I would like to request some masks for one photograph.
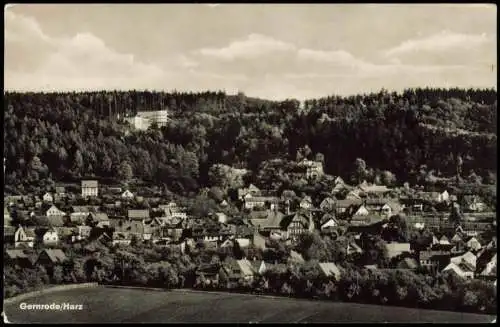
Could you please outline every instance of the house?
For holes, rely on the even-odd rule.
[[[211,263],[209,264],[202,264],[198,267],[197,267],[195,272],[196,278],[196,280],[198,284],[209,285],[217,285],[219,282],[219,272],[221,268],[220,264],[216,263]]]
[[[112,238],[113,238],[112,243],[114,245],[129,245],[131,244],[132,236],[131,234],[122,232],[114,232]]]
[[[388,201],[390,202],[387,202],[381,207],[380,214],[386,217],[391,217],[391,216],[399,214],[401,211],[401,207],[397,202],[393,201]]]
[[[60,210],[54,205],[52,205],[46,212],[46,216],[49,217],[56,216],[58,217],[62,217],[66,215],[65,212],[64,212]]]
[[[362,191],[355,189],[357,190],[352,190],[348,192],[345,198],[347,200],[361,200],[362,198],[361,194],[359,193]]]
[[[98,181],[94,180],[82,180],[81,183],[82,197],[97,197],[98,195]]]
[[[267,210],[265,211],[254,211],[250,213],[250,224],[260,231],[279,231],[281,226],[280,224],[285,215],[281,212],[277,210]]]
[[[366,216],[370,214],[367,208],[366,208],[364,204],[362,204],[355,207],[354,206],[353,215],[354,216]]]
[[[40,265],[44,267],[47,271],[49,275],[52,275],[53,269],[56,266],[60,265],[67,260],[65,253],[60,249],[44,249],[39,255],[36,261],[36,265]]]
[[[335,186],[340,185],[346,185],[343,179],[339,176],[335,177],[335,178],[333,182]]]
[[[345,200],[340,200],[336,201],[336,213],[338,214],[342,214],[348,212],[349,209],[354,206],[358,206],[362,204],[362,202],[360,199],[352,200],[347,199]]]
[[[410,253],[411,251],[410,247],[410,243],[404,243],[392,242],[390,243],[386,243],[385,246],[387,250],[387,254],[389,259],[396,257],[404,253]]]
[[[419,254],[419,264],[423,267],[430,269],[434,271],[442,269],[448,265],[450,261],[450,254],[445,251],[421,251]]]
[[[126,200],[130,200],[134,198],[134,194],[130,191],[128,189],[126,190],[121,194],[121,198]]]
[[[52,203],[54,201],[54,197],[53,196],[50,192],[46,192],[43,196],[42,198],[44,202],[48,203]]]
[[[115,232],[121,232],[130,235],[130,237],[134,236],[139,240],[143,240],[144,229],[144,225],[142,221],[134,220],[130,220],[128,221],[122,221],[122,223],[115,227]]]
[[[63,198],[66,197],[66,192],[65,187],[60,186],[56,186],[55,189],[55,195],[59,197],[59,198]]]
[[[306,178],[309,179],[316,179],[324,175],[323,167],[323,163],[318,161],[313,161],[305,159],[304,159],[297,165],[306,169]]]
[[[322,217],[322,219],[320,229],[322,230],[334,228],[338,226],[338,221],[332,215],[326,214]]]
[[[456,233],[451,240],[451,243],[456,244],[462,242],[463,240],[462,235],[461,237],[460,233]]]
[[[32,248],[34,243],[35,237],[36,237],[35,230],[34,228],[27,228],[19,227],[16,231],[14,235],[14,241],[15,247],[28,247]]]
[[[132,210],[128,210],[128,219],[131,220],[143,221],[149,219],[150,216],[149,211],[150,210],[144,209],[137,210],[135,209],[130,209]]]
[[[346,251],[348,255],[358,254],[362,254],[364,252],[362,248],[354,241],[350,241],[352,242],[348,242]]]
[[[298,212],[293,215],[288,216],[284,217],[280,224],[281,226],[281,230],[286,231],[289,238],[295,240],[302,234],[308,232],[312,232],[314,229],[314,223],[312,219],[312,215],[309,213],[302,212]]]
[[[449,245],[451,244],[448,239],[444,234],[439,240],[439,244],[445,245]]]
[[[4,257],[4,264],[8,265],[9,266],[18,266],[22,268],[30,268],[32,267],[32,263],[31,261],[24,251],[20,249],[12,249],[10,250],[6,250],[6,254]]]
[[[260,232],[256,231],[254,231],[253,236],[252,243],[254,247],[258,249],[265,250],[266,248],[266,239]]]
[[[482,247],[482,246],[479,242],[475,237],[471,237],[466,243],[467,250],[468,249],[473,251],[477,251],[481,249]]]
[[[477,257],[472,252],[468,251],[462,255],[450,258],[450,262],[454,263],[458,265],[460,264],[464,264],[468,266],[472,271],[475,271],[477,264]]]
[[[229,205],[227,201],[225,199],[223,200],[218,204],[222,207],[227,207]]]
[[[71,207],[70,218],[71,223],[80,224],[86,223],[85,222],[91,212],[95,212],[94,207],[86,206],[73,206]]]
[[[57,231],[55,228],[51,228],[44,233],[42,238],[44,246],[45,245],[57,245],[59,242],[59,236]]]
[[[496,278],[497,274],[497,254],[495,253],[493,257],[489,260],[484,268],[479,272],[479,276],[483,277],[484,278]]]
[[[312,200],[310,196],[305,196],[301,201],[299,205],[299,207],[306,210],[311,208],[312,206]]]
[[[250,209],[248,210],[267,208],[273,210],[276,208],[279,201],[279,199],[274,197],[270,197],[254,196],[250,193],[249,193],[245,195],[244,200],[244,205],[245,209]]]
[[[482,212],[486,210],[487,208],[486,204],[485,204],[479,196],[473,195],[467,195],[463,197],[462,206],[465,210],[472,212]]]
[[[86,222],[90,225],[100,228],[102,228],[106,226],[110,227],[110,222],[109,218],[107,214],[102,212],[91,212],[88,217]]]
[[[227,279],[230,283],[234,283],[240,281],[238,280],[252,281],[255,274],[254,268],[249,260],[246,259],[236,260],[232,258],[228,258],[223,264],[222,270],[224,273]]]
[[[261,194],[261,192],[259,188],[252,184],[249,184],[251,185],[247,188],[242,188],[238,189],[238,199],[243,200],[247,194],[250,194],[252,196],[260,196]]]
[[[250,261],[250,263],[253,269],[255,275],[262,275],[266,272],[267,268],[267,267],[266,263],[262,260],[257,260],[253,259],[255,260]]]
[[[319,206],[319,208],[323,211],[327,212],[331,212],[335,210],[336,206],[336,201],[334,198],[330,197],[327,197],[323,199]]]
[[[450,196],[447,190],[446,190],[439,194],[439,195],[437,199],[437,202],[441,203],[444,202],[448,202],[450,198]]]
[[[4,239],[4,243],[7,244],[14,244],[15,242],[15,236],[16,228],[13,226],[4,226],[3,229]]]
[[[319,263],[318,264],[320,273],[325,277],[333,277],[336,279],[335,280],[339,281],[341,277],[341,273],[340,270],[335,263],[331,262],[321,262]]]
[[[443,272],[448,271],[452,271],[458,275],[459,277],[467,279],[472,279],[474,276],[474,272],[471,268],[464,264],[457,264],[453,262],[450,262],[443,270]]]
[[[87,239],[89,238],[92,230],[92,227],[83,225],[80,225],[76,227],[77,232],[76,235],[73,235],[71,240],[72,242],[76,242]]]
[[[332,188],[331,193],[333,196],[337,195],[342,192],[346,190],[349,190],[349,188],[342,180],[342,183],[336,183],[334,187]]]
[[[224,224],[226,223],[228,219],[227,215],[221,212],[217,213],[216,214],[218,222]]]

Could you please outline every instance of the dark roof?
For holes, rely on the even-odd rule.
[[[28,259],[28,257],[24,252],[23,250],[11,249],[13,250],[6,250],[6,253],[8,258],[13,260],[18,259]]]
[[[257,227],[259,226],[264,229],[269,228],[279,228],[284,215],[282,212],[278,211],[270,210],[265,211],[257,212],[252,212],[250,215],[250,222],[253,226]]]
[[[41,254],[42,255],[43,252],[45,252],[50,260],[54,263],[60,263],[64,262],[67,258],[63,251],[60,249],[45,249],[40,253],[39,258]]]

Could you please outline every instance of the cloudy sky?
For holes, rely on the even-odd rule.
[[[224,4],[74,5],[23,4],[7,7],[5,11],[5,55],[4,86],[10,90],[74,90],[89,89],[212,90],[223,89],[230,93],[240,90],[248,95],[276,99],[291,97],[300,99],[336,94],[344,95],[377,91],[383,88],[398,91],[407,87],[428,86],[451,87],[497,87],[496,7],[492,5],[390,5],[361,4],[351,5],[327,4]]]

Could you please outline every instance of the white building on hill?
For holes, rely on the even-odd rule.
[[[127,121],[135,128],[141,130],[146,130],[154,123],[156,123],[158,127],[166,126],[168,121],[168,110],[159,110],[157,111],[146,111],[138,112],[134,117],[126,118],[126,122]]]

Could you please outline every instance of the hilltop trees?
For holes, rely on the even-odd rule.
[[[304,101],[305,111],[298,114],[295,101],[269,101],[240,96],[229,96],[221,92],[183,93],[123,92],[103,92],[30,94],[6,93],[4,152],[7,160],[6,181],[11,184],[15,179],[25,185],[11,186],[33,188],[40,179],[72,180],[90,176],[120,179],[129,175],[117,168],[127,160],[135,177],[150,182],[171,185],[174,191],[187,194],[205,186],[218,186],[224,189],[241,187],[241,171],[248,168],[256,176],[261,171],[266,176],[280,176],[279,170],[273,175],[271,169],[261,169],[262,162],[277,159],[316,159],[325,163],[325,173],[344,176],[351,171],[356,181],[380,179],[381,183],[390,185],[398,181],[418,182],[420,165],[426,164],[426,172],[441,171],[446,177],[458,174],[468,176],[471,171],[486,183],[495,182],[490,174],[496,170],[496,94],[495,90],[413,89],[400,94],[383,92],[349,97],[332,96]],[[172,120],[167,127],[146,131],[132,131],[117,117],[148,109],[160,109],[168,107]],[[281,178],[275,187],[289,187],[292,182]]]

